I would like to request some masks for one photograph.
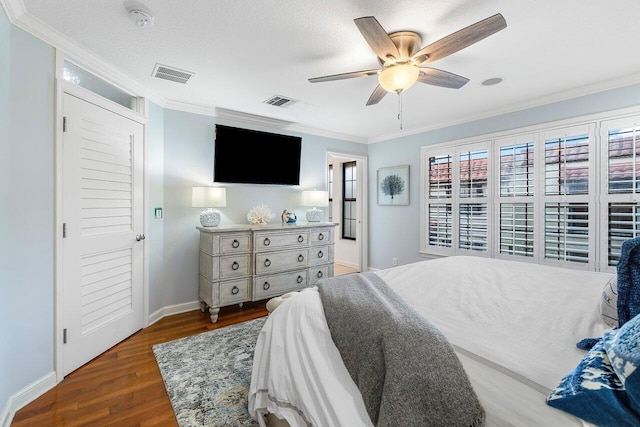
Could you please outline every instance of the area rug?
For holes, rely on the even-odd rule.
[[[258,334],[267,318],[258,318],[196,335],[152,346],[157,362],[178,423],[180,427],[207,426],[217,427],[228,426],[258,426],[257,422],[250,417],[247,407],[248,402],[247,398],[251,377],[254,349]]]

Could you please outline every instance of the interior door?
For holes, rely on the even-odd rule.
[[[62,356],[63,375],[66,375],[142,328],[144,307],[143,298],[143,136],[144,128],[142,124],[66,93],[62,96],[64,113],[62,182],[63,188],[62,290],[63,344]]]

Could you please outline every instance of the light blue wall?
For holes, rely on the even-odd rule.
[[[164,229],[164,289],[162,307],[197,301],[198,295],[198,231],[200,208],[191,208],[191,187],[199,185],[213,185],[214,132],[216,123],[246,128],[246,125],[195,114],[166,109],[164,116],[164,206],[165,210]],[[296,213],[299,218],[304,218],[304,213],[308,208],[300,206],[300,191],[307,189],[326,189],[327,174],[326,169],[328,150],[364,156],[367,151],[367,145],[275,129],[252,127],[252,129],[298,136],[302,137],[301,186],[252,185],[244,184],[225,184],[227,191],[227,208],[219,208],[222,214],[222,224],[248,223],[246,214],[252,207],[262,203],[266,204],[276,216],[274,221],[279,221],[280,215],[285,208]],[[274,167],[278,167],[277,150],[273,150],[275,154]],[[250,167],[239,159],[238,167]]]
[[[634,85],[516,112],[423,133],[372,144],[369,147],[369,182],[374,184],[370,186],[369,245],[370,267],[378,269],[391,267],[392,258],[397,257],[399,265],[422,260],[418,252],[420,243],[420,148],[423,146],[538,124],[640,105],[640,85]],[[410,205],[401,207],[379,206],[375,203],[376,197],[376,172],[379,167],[410,164]]]
[[[31,383],[51,373],[54,368],[53,346],[54,318],[53,296],[54,268],[54,136],[53,132],[54,90],[54,49],[9,23],[4,11],[0,11],[0,133],[0,311],[2,318],[0,322],[0,409],[15,394]]]
[[[149,265],[149,313],[152,314],[163,307],[162,297],[164,286],[164,219],[154,219],[154,208],[163,207],[164,203],[164,109],[153,103],[149,103],[149,120],[147,128],[147,145],[146,160],[148,168],[148,177],[149,181],[148,190],[149,209],[145,216],[148,226],[147,245]]]

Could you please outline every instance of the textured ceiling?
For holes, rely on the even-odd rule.
[[[221,109],[288,122],[309,130],[315,129],[358,141],[369,142],[391,138],[629,84],[640,82],[640,62],[637,55],[639,1],[633,0],[600,1],[559,0],[414,0],[390,2],[385,0],[261,1],[235,0],[142,0],[156,18],[153,27],[138,28],[130,21],[121,0],[22,0],[28,18],[34,18],[75,44],[106,62],[170,105],[188,104],[213,111]],[[419,83],[402,94],[403,130],[398,119],[398,94],[388,94],[376,106],[365,105],[378,80],[375,76],[310,84],[308,78],[380,67],[376,57],[352,20],[364,16],[375,16],[387,32],[408,30],[420,33],[423,46],[496,13],[504,15],[508,28],[430,65],[471,79],[462,89],[447,89]],[[186,86],[151,77],[156,62],[196,73]],[[284,109],[263,103],[275,94],[300,101]],[[496,86],[482,86],[481,81],[498,76],[504,81]]]

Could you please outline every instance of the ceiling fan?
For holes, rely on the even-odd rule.
[[[458,89],[467,83],[469,79],[446,71],[424,66],[457,52],[505,28],[507,24],[503,16],[498,13],[449,35],[424,47],[419,48],[422,42],[419,34],[412,31],[402,31],[387,33],[375,17],[370,16],[353,19],[356,25],[365,39],[377,56],[382,68],[344,73],[320,77],[310,78],[309,82],[313,83],[377,75],[379,83],[368,100],[366,106],[376,104],[389,92],[400,93],[413,85],[416,81],[442,87]]]

